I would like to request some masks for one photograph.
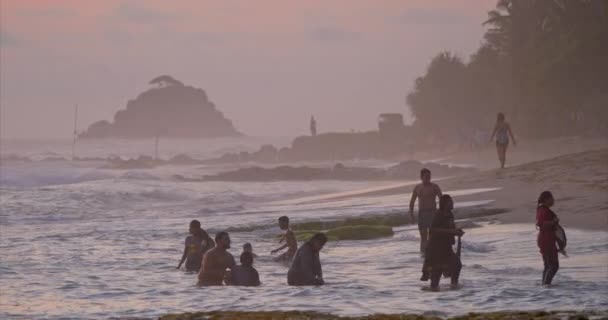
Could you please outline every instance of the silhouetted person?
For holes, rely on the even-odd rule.
[[[186,237],[183,254],[181,259],[177,267],[178,270],[184,262],[186,262],[185,266],[187,271],[198,272],[201,266],[202,258],[205,252],[214,246],[213,240],[211,240],[206,232],[201,227],[199,220],[193,220],[190,222],[189,231],[190,235]]]
[[[544,267],[542,279],[542,285],[551,285],[553,279],[559,268],[558,248],[556,247],[557,239],[555,233],[559,220],[555,213],[550,209],[554,204],[554,198],[551,192],[547,191],[543,191],[539,197],[537,202],[538,204],[536,218],[536,225],[539,230],[537,241],[543,260]]]
[[[281,230],[285,230],[285,234],[280,237],[279,243],[285,242],[285,244],[280,247],[276,249],[271,251],[271,255],[288,247],[287,251],[276,258],[275,261],[291,261],[297,250],[297,241],[293,232],[289,227],[289,218],[286,216],[282,216],[278,219],[278,223]]]
[[[327,237],[322,233],[317,233],[308,241],[302,245],[296,254],[287,275],[289,285],[296,286],[323,285],[324,283],[319,253],[327,241]]]
[[[507,122],[503,113],[498,113],[496,123],[492,135],[490,139],[492,141],[496,135],[496,145],[498,156],[500,162],[501,168],[505,167],[506,158],[506,154],[509,143],[509,135],[513,141],[513,145],[516,146],[516,141],[514,137],[509,123]]]
[[[317,134],[317,123],[314,117],[315,116],[312,116],[310,122],[310,128],[311,136],[316,136]]]
[[[203,258],[201,269],[199,273],[199,285],[206,286],[218,286],[222,285],[224,279],[228,278],[227,269],[232,270],[235,265],[235,261],[232,255],[226,250],[230,248],[231,241],[227,232],[222,231],[222,232],[217,233],[215,238],[216,246],[205,254]]]
[[[428,245],[426,249],[425,260],[423,270],[423,276],[421,280],[426,281],[429,274],[431,281],[431,290],[435,291],[439,291],[439,283],[442,275],[445,274],[451,277],[451,284],[453,288],[457,287],[462,264],[458,255],[454,252],[452,247],[455,243],[455,236],[461,237],[464,233],[462,230],[455,227],[454,217],[452,212],[453,208],[453,199],[447,194],[441,196],[439,209],[434,215],[430,230],[430,236]]]
[[[248,252],[252,254],[253,258],[257,258],[257,256],[254,252],[253,254],[253,249],[251,243],[247,242],[248,243],[243,244],[243,253]]]
[[[257,271],[253,266],[253,254],[249,252],[243,252],[240,257],[241,265],[234,267],[231,271],[229,284],[236,286],[256,286],[260,285],[259,275]]]
[[[432,222],[433,216],[437,209],[436,202],[437,198],[441,197],[442,193],[441,190],[437,184],[431,182],[431,171],[425,168],[423,168],[420,173],[422,183],[415,186],[414,190],[413,190],[409,206],[410,214],[412,222],[416,221],[414,214],[414,206],[417,198],[418,200],[418,217],[417,221],[421,240],[420,245],[420,252],[424,254],[427,243],[429,231]]]

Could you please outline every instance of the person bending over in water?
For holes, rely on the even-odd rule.
[[[281,236],[279,243],[285,242],[285,244],[280,247],[276,249],[271,251],[271,254],[274,254],[286,248],[289,248],[286,252],[275,258],[275,261],[291,261],[297,250],[297,241],[293,232],[289,227],[289,218],[286,216],[282,216],[278,219],[278,223],[281,230],[285,230],[285,234]]]
[[[215,238],[216,246],[205,254],[202,261],[202,265],[199,274],[199,285],[204,286],[220,286],[225,278],[229,278],[226,270],[228,269],[232,270],[235,265],[235,261],[232,255],[226,250],[230,248],[231,241],[228,232],[221,232],[217,233]]]
[[[245,251],[241,254],[240,258],[241,266],[235,266],[231,273],[229,284],[236,286],[259,286],[260,284],[259,275],[257,271],[253,266],[253,253]]]
[[[182,257],[176,269],[180,269],[183,263],[186,262],[185,266],[187,271],[198,272],[200,268],[203,255],[207,249],[206,240],[208,237],[207,233],[201,228],[201,223],[197,220],[193,220],[190,222],[189,231],[190,235],[186,237],[184,249]]]
[[[257,258],[257,256],[253,251],[251,243],[247,242],[248,243],[243,244],[243,252],[241,253],[245,253],[247,252],[252,254],[253,258]]]
[[[542,285],[551,285],[553,279],[559,268],[558,250],[556,245],[557,241],[555,233],[559,220],[555,213],[550,209],[554,204],[554,198],[551,192],[547,191],[543,191],[539,197],[537,202],[538,204],[536,218],[536,225],[539,230],[537,242],[539,248],[543,259],[544,267],[542,278]]]
[[[430,275],[431,281],[431,285],[430,289],[438,292],[440,279],[443,273],[451,277],[451,284],[453,288],[457,288],[460,273],[462,266],[460,259],[454,252],[452,247],[455,243],[454,236],[460,237],[465,233],[460,229],[456,229],[453,214],[453,199],[447,194],[441,196],[439,210],[434,214],[431,226],[429,243],[427,248],[423,270],[423,278],[420,280],[426,280],[426,276]]]
[[[414,206],[417,198],[418,200],[418,226],[421,240],[420,245],[420,252],[424,255],[428,240],[429,230],[433,217],[433,215],[437,209],[436,202],[436,198],[440,198],[442,194],[441,190],[437,184],[431,182],[431,172],[429,169],[423,168],[420,173],[422,183],[415,186],[414,190],[413,190],[409,206],[409,210],[412,222],[416,221],[414,214]]]
[[[288,283],[291,286],[310,286],[323,285],[324,283],[319,253],[327,241],[327,237],[322,233],[317,233],[308,241],[298,249],[287,275]]]
[[[513,141],[513,145],[516,146],[516,141],[514,137],[509,123],[505,119],[505,115],[502,113],[498,113],[496,122],[490,141],[492,141],[496,135],[496,145],[498,157],[501,165],[501,169],[505,167],[506,158],[506,154],[509,143],[509,135]]]

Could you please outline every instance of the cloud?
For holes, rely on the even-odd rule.
[[[0,46],[5,47],[15,47],[20,45],[21,41],[14,36],[5,32],[0,32]]]
[[[316,27],[309,31],[309,35],[312,39],[325,42],[340,42],[353,40],[359,38],[360,34],[343,28],[323,26],[324,27]]]
[[[72,11],[67,8],[58,7],[54,6],[43,8],[34,8],[24,9],[20,10],[17,14],[22,17],[39,17],[60,18],[65,18],[74,16],[75,12]]]
[[[127,20],[134,23],[145,24],[162,22],[166,22],[175,19],[179,17],[179,15],[173,12],[167,12],[146,7],[143,5],[145,2],[138,6],[135,2],[125,2],[115,9],[115,15],[119,17]]]
[[[467,23],[470,19],[470,17],[462,13],[444,8],[410,8],[403,13],[398,19],[403,23],[417,25],[450,25]]]

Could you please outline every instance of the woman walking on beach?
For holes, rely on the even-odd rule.
[[[499,160],[501,165],[501,169],[504,168],[506,160],[506,153],[509,143],[509,135],[513,141],[513,145],[516,146],[516,141],[513,134],[509,123],[507,122],[503,113],[498,113],[496,122],[490,141],[492,141],[496,135],[496,146]]]
[[[542,278],[542,285],[551,285],[552,280],[559,268],[558,249],[556,245],[558,240],[555,233],[556,229],[558,228],[559,220],[555,213],[550,209],[554,204],[554,198],[551,192],[545,191],[541,193],[538,199],[538,203],[536,219],[536,225],[539,230],[537,242],[539,248],[543,259],[544,268]]]

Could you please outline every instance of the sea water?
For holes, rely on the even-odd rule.
[[[326,287],[290,287],[286,285],[287,266],[272,261],[271,250],[279,245],[275,238],[281,231],[275,226],[277,216],[287,215],[295,222],[323,219],[329,220],[364,215],[378,215],[405,210],[410,195],[355,196],[373,190],[392,185],[396,182],[343,182],[339,181],[244,183],[212,182],[180,182],[170,178],[175,174],[196,176],[222,169],[204,166],[170,166],[141,170],[108,170],[101,163],[39,162],[3,162],[0,168],[0,319],[62,318],[95,319],[113,317],[154,317],[165,313],[208,310],[310,310],[347,315],[379,313],[422,313],[440,315],[462,314],[471,311],[521,310],[606,310],[608,306],[608,236],[606,232],[568,229],[568,258],[560,258],[561,266],[552,287],[540,286],[542,261],[536,245],[536,231],[533,225],[481,223],[481,227],[466,230],[462,250],[463,267],[460,290],[447,290],[445,280],[440,293],[424,292],[421,287],[429,284],[419,281],[421,265],[418,230],[411,226],[395,228],[395,236],[378,240],[329,242],[321,253]],[[255,263],[263,284],[256,288],[219,287],[202,289],[196,286],[196,275],[177,269],[190,219],[198,219],[211,234],[224,229],[239,230],[231,233],[233,255],[238,258],[243,243],[251,242],[258,257]],[[479,203],[462,203],[455,197],[457,206],[492,204],[490,199],[483,199],[484,189],[472,190],[448,190],[451,194],[462,195],[478,193]],[[41,158],[39,152],[44,146],[34,144],[20,154]],[[111,154],[117,148],[104,150],[102,145],[86,151],[99,156]],[[200,154],[214,154],[215,150],[204,149]],[[70,150],[66,148],[55,153],[63,155]]]

